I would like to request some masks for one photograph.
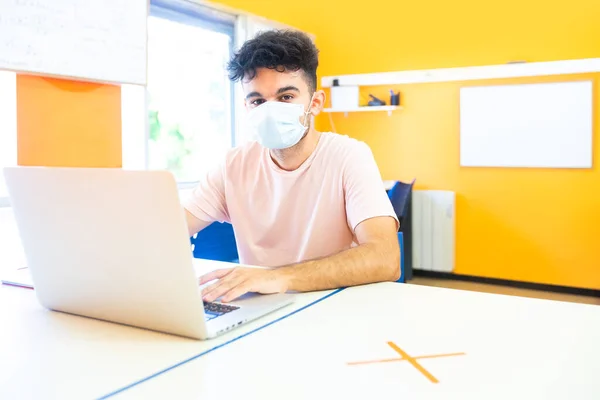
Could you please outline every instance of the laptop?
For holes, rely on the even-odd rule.
[[[286,293],[269,295],[247,294],[236,301],[225,304],[218,301],[211,303],[203,302],[194,269],[189,235],[175,180],[171,173],[164,171],[129,171],[112,168],[9,167],[4,169],[5,179],[36,295],[42,306],[53,310],[198,339],[210,339],[292,303],[295,296]]]

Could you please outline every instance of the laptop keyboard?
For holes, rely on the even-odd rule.
[[[216,318],[226,314],[232,311],[239,309],[239,307],[223,304],[218,303],[204,302],[204,308],[206,320],[209,321]]]

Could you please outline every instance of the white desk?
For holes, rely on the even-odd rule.
[[[207,341],[198,341],[46,310],[38,304],[33,290],[0,285],[0,399],[47,399],[96,398],[154,374],[263,326],[328,295],[331,291],[299,295],[294,304],[232,331],[218,338]],[[196,260],[199,269],[211,270],[227,264]]]
[[[384,283],[345,290],[273,326],[115,395],[113,399],[221,399],[259,398],[264,399],[477,399],[600,399],[600,307],[533,299],[391,283]],[[417,363],[439,383],[434,382],[408,361],[393,361],[349,366],[348,362],[401,358],[388,344],[389,340],[413,357],[465,352],[464,355],[416,359]]]

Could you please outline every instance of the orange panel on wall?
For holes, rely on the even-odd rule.
[[[71,81],[33,76],[19,75],[17,79],[17,93],[18,161],[19,165],[86,167],[121,167],[121,121],[120,86],[115,86]]]

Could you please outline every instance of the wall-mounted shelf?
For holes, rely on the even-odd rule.
[[[337,79],[340,86],[368,86],[389,85],[443,82],[526,77],[600,72],[600,58],[592,58],[588,59],[579,59],[541,62],[500,64],[495,65],[419,70],[358,74],[350,75],[327,76],[321,79],[321,86],[327,88],[332,86],[333,80]]]
[[[378,112],[387,111],[388,115],[391,115],[392,112],[396,110],[400,110],[403,108],[400,106],[365,106],[361,107],[344,109],[340,109],[326,108],[322,111],[330,113],[338,112],[336,113],[343,112],[347,116],[349,112]]]

